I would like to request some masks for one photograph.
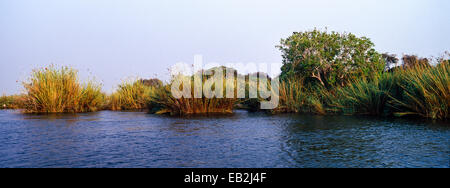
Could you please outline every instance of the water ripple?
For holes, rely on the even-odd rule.
[[[270,116],[262,113],[248,113],[244,111],[237,111],[234,115],[224,116],[195,116],[184,118],[152,115],[141,112],[116,112],[106,111],[94,113],[53,115],[23,115],[16,111],[0,111],[0,167],[444,167],[449,168],[449,148],[450,129],[447,124],[425,121],[361,117],[296,115],[288,114]]]

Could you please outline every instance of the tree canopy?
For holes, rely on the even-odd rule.
[[[357,37],[353,34],[322,31],[316,29],[306,32],[295,32],[286,39],[281,39],[280,45],[276,46],[281,50],[283,61],[282,72],[279,78],[284,79],[292,77],[301,77],[314,83],[318,83],[325,87],[329,87],[339,85],[345,85],[349,80],[359,77],[367,77],[371,76],[375,73],[383,71],[385,63],[382,57],[374,48],[374,44],[367,37]]]

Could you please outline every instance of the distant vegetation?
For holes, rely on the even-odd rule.
[[[449,120],[450,98],[450,70],[448,56],[435,59],[418,57],[414,55],[404,55],[400,58],[388,53],[381,54],[374,50],[374,45],[368,38],[356,36],[350,33],[341,34],[333,32],[313,30],[306,32],[297,32],[285,39],[277,47],[282,51],[283,63],[279,87],[279,104],[277,108],[266,112],[275,113],[353,114],[383,116],[417,116],[433,119]],[[52,66],[33,71],[29,80],[23,84],[26,91],[24,95],[0,97],[0,108],[16,109],[20,108],[27,112],[38,113],[87,112],[101,110],[147,110],[151,113],[178,115],[213,113],[232,113],[235,107],[259,112],[261,99],[248,97],[249,89],[256,86],[250,84],[249,75],[240,75],[235,69],[220,67],[200,71],[193,75],[181,77],[193,83],[190,90],[192,97],[199,86],[205,86],[207,79],[212,76],[204,73],[221,70],[232,71],[234,75],[244,77],[246,96],[242,98],[207,98],[177,98],[172,95],[171,90],[174,80],[164,83],[158,79],[138,80],[121,83],[115,92],[108,96],[102,93],[100,85],[90,81],[85,84],[80,84],[75,70],[65,67],[58,68]],[[236,85],[236,78],[228,79],[224,77],[223,86],[225,92],[227,86]],[[195,80],[194,75],[201,75],[202,80]]]
[[[23,105],[22,106],[23,100],[23,96],[15,95],[9,96],[4,95],[0,96],[0,109],[20,109]]]

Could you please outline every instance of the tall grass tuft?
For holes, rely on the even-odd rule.
[[[340,111],[347,114],[383,115],[386,115],[388,109],[388,104],[395,89],[396,77],[390,73],[380,73],[371,80],[365,79],[361,79],[355,80],[346,86],[342,87],[336,88],[335,94],[330,106],[335,107]]]
[[[279,92],[279,107],[274,110],[274,111],[279,112],[289,112],[287,113],[293,112],[295,113],[300,111],[301,107],[305,105],[306,104],[307,96],[305,92],[303,91],[305,91],[302,79],[289,79],[280,83]]]
[[[91,81],[86,84],[83,88],[80,95],[79,104],[77,108],[76,112],[89,112],[96,111],[104,109],[106,96],[101,90],[101,86]]]
[[[211,97],[213,98],[208,98],[203,95],[201,98],[194,98],[194,91],[197,89],[203,90],[202,89],[205,84],[206,75],[202,80],[195,82],[192,76],[185,78],[191,81],[191,90],[190,97],[186,97],[176,98],[172,95],[171,90],[171,86],[172,82],[164,86],[157,88],[151,97],[151,101],[153,109],[150,110],[158,114],[184,115],[197,114],[228,114],[233,112],[233,108],[237,101],[236,95],[232,98],[227,98],[225,94],[224,94],[223,98]],[[232,79],[224,79],[224,92],[226,91],[226,87],[236,83],[236,80]],[[155,111],[155,105],[158,108]]]
[[[141,110],[146,109],[151,99],[151,96],[157,86],[151,86],[144,84],[144,82],[138,80],[134,82],[125,82],[121,84],[115,93],[110,96],[110,106],[111,110]]]
[[[299,78],[289,78],[281,81],[279,88],[279,107],[271,111],[274,113],[284,112],[291,113],[309,113],[320,114],[322,115],[326,113],[324,102],[327,98],[329,94],[324,87],[319,86],[312,88],[305,86],[303,79]]]
[[[84,112],[97,111],[102,107],[104,96],[101,91],[101,86],[91,81],[84,85],[80,85],[78,78],[77,71],[71,68],[67,67],[56,68],[55,66],[50,66],[50,67],[34,70],[31,75],[29,81],[23,84],[27,93],[24,97],[24,107],[26,112],[35,113],[52,113],[75,112]]]
[[[397,112],[395,114],[399,116],[412,114],[434,119],[445,119],[449,118],[450,100],[450,66],[448,61],[443,61],[443,62],[433,67],[429,66],[417,66],[404,70],[400,70],[396,72],[401,78],[398,84],[402,91],[401,91],[400,95],[392,97],[394,103],[397,108]]]
[[[233,109],[236,99],[222,98],[204,98],[206,97],[198,98],[185,98],[183,97],[178,99],[173,97],[170,93],[170,87],[171,86],[167,85],[157,90],[152,98],[152,102],[158,104],[161,108],[154,113],[159,114],[164,114],[179,115],[202,114],[216,114],[214,113],[225,114],[232,113]]]

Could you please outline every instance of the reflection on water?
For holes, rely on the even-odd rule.
[[[77,114],[23,115],[16,111],[0,111],[0,163],[0,167],[449,167],[449,159],[450,149],[449,145],[450,129],[448,124],[428,121],[363,117],[294,115],[290,114],[276,115],[268,115],[261,113],[250,113],[239,111],[232,115],[220,116],[193,116],[184,118],[152,115],[141,112],[115,112],[105,111],[93,113]]]

